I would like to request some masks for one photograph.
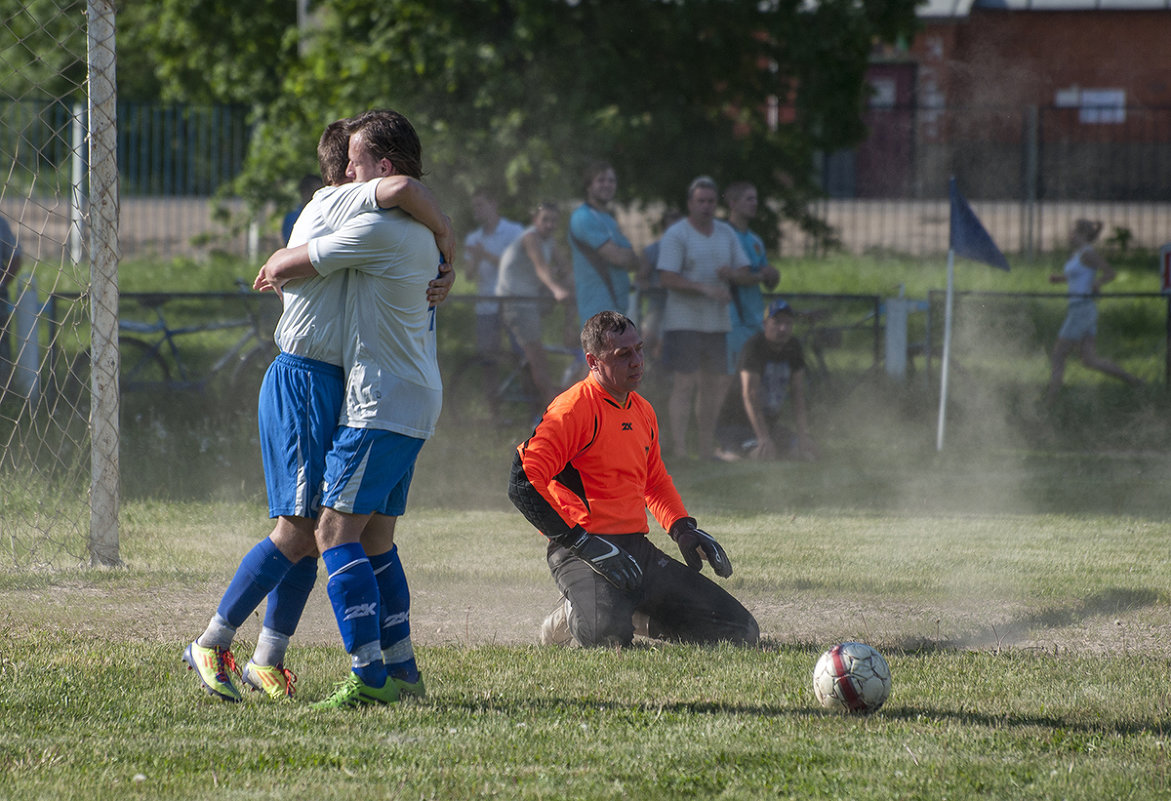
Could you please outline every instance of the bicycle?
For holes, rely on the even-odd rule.
[[[227,375],[225,390],[228,395],[257,394],[265,371],[277,352],[272,336],[272,319],[262,311],[267,298],[254,293],[243,279],[237,279],[238,292],[214,296],[226,301],[241,299],[246,313],[241,317],[175,326],[169,324],[162,310],[167,303],[183,299],[209,300],[207,293],[128,293],[121,296],[154,313],[154,320],[121,320],[119,324],[119,348],[122,362],[121,389],[126,392],[161,390],[205,392],[221,373]],[[240,337],[202,372],[185,359],[177,339],[184,336],[244,328]],[[152,339],[139,338],[145,336],[158,335]]]
[[[533,423],[544,410],[545,399],[539,397],[523,352],[514,344],[510,360],[507,353],[494,356],[475,354],[463,360],[456,368],[450,381],[445,381],[444,398],[445,418],[459,425],[493,425],[502,426]],[[547,344],[543,346],[551,375],[560,378],[559,390],[583,378],[586,372],[584,354],[578,349]]]

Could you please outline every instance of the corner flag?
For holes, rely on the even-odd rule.
[[[943,346],[941,362],[941,386],[937,433],[937,450],[941,451],[943,447],[948,390],[951,340],[954,300],[954,260],[956,255],[992,266],[1006,271],[1010,270],[1008,262],[967,202],[959,192],[954,176],[949,179],[950,213],[947,288],[945,307]]]
[[[965,199],[958,191],[955,178],[951,177],[949,182],[950,202],[950,229],[949,248],[959,256],[987,264],[1006,271],[1010,270],[1008,262]]]

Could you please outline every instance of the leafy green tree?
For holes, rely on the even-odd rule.
[[[306,56],[289,64],[280,93],[263,110],[242,187],[257,200],[314,166],[312,155],[317,134],[327,121],[371,107],[394,107],[406,113],[419,127],[436,186],[462,195],[481,182],[500,186],[527,205],[540,197],[579,196],[578,174],[589,158],[604,158],[616,164],[625,201],[682,203],[685,186],[699,173],[724,182],[746,178],[797,219],[815,189],[812,180],[814,154],[850,146],[863,138],[864,72],[875,42],[891,42],[913,31],[915,0],[823,0],[815,4],[790,0],[330,0],[317,4],[318,25],[306,38]]]
[[[86,0],[0,0],[0,67],[6,72],[1,94],[4,99],[39,102],[84,100],[87,62]],[[155,33],[157,4],[152,0],[122,0],[117,7],[115,44],[118,55],[117,74],[119,97],[123,100],[156,101],[162,97],[162,86],[157,76],[158,60],[166,51],[166,43],[159,41]]]
[[[71,3],[58,0],[0,0],[0,66],[5,76],[0,95],[5,100],[40,101],[48,98],[81,99],[86,75],[86,35],[84,14],[86,5],[84,0],[75,0]]]
[[[694,176],[707,173],[722,183],[748,178],[786,215],[800,219],[814,188],[813,156],[855,144],[864,134],[861,116],[867,91],[863,76],[873,45],[910,35],[916,0],[529,0],[320,0],[313,4],[313,26],[299,30],[293,0],[123,0],[119,6],[119,86],[122,99],[248,104],[256,110],[248,167],[232,190],[258,203],[275,198],[291,199],[298,176],[315,170],[316,137],[327,122],[372,107],[395,107],[410,116],[423,138],[432,183],[445,197],[465,197],[476,184],[497,185],[524,207],[538,199],[581,196],[578,177],[587,160],[603,157],[616,165],[623,202],[682,204],[684,189]],[[84,31],[81,42],[42,57],[34,68],[61,82],[60,92],[75,91],[84,74]],[[0,0],[6,19],[35,20],[25,8],[58,6],[63,0]],[[32,30],[30,40],[52,40],[51,32]]]
[[[294,0],[130,0],[119,5],[119,38],[149,52],[161,100],[202,104],[224,103],[250,105],[267,105],[279,94],[283,77],[296,55],[297,12]],[[128,48],[120,47],[120,67]]]

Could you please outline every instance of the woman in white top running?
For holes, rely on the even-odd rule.
[[[1114,363],[1098,355],[1095,348],[1098,316],[1095,298],[1102,286],[1115,278],[1115,272],[1093,246],[1102,228],[1102,222],[1077,219],[1070,237],[1073,253],[1061,272],[1050,275],[1050,283],[1067,283],[1069,296],[1068,313],[1058,334],[1051,361],[1052,371],[1045,402],[1052,406],[1060,390],[1068,357],[1076,348],[1083,364],[1087,367],[1118,378],[1133,386],[1142,384],[1139,379]]]

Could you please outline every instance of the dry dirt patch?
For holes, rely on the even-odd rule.
[[[842,600],[797,598],[742,597],[760,623],[763,638],[770,647],[819,647],[846,639],[862,639],[886,648],[946,648],[988,650],[1026,649],[1052,653],[1105,654],[1136,653],[1171,658],[1165,609],[1154,603],[1096,608],[1077,603],[1041,615],[1011,603],[949,603],[938,605],[885,604],[881,606]],[[222,586],[169,586],[149,588],[99,587],[74,581],[38,588],[0,591],[0,628],[12,634],[36,632],[51,637],[91,639],[111,638],[182,644],[201,632],[223,592]],[[518,645],[535,643],[541,621],[559,602],[552,582],[505,589],[446,584],[433,587],[417,580],[412,587],[413,636],[417,645]],[[337,644],[337,628],[326,596],[320,586],[311,598],[295,639],[303,644]],[[240,630],[239,637],[246,643],[254,642],[261,623],[256,614]]]

